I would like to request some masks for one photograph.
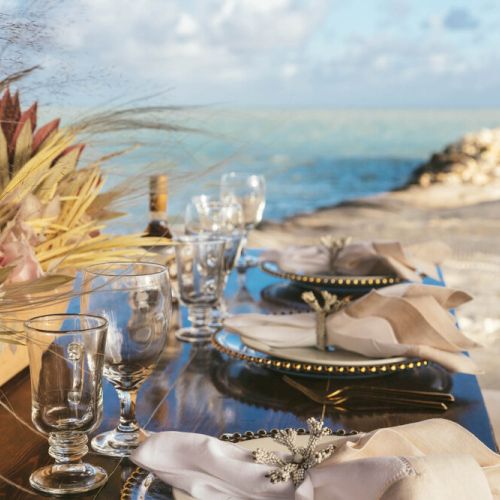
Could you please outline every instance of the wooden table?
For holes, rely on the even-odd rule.
[[[170,338],[170,347],[165,351],[153,376],[144,384],[139,393],[137,415],[142,425],[152,431],[175,430],[198,432],[216,436],[226,432],[255,431],[264,428],[305,427],[305,419],[310,416],[320,417],[323,410],[322,406],[311,402],[284,383],[279,375],[262,368],[253,368],[241,362],[228,359],[212,349],[193,349]],[[456,421],[478,436],[488,446],[496,451],[496,444],[477,381],[474,376],[456,374],[451,376],[436,366],[375,379],[369,383],[431,386],[437,388],[450,388],[457,400],[447,412],[437,414],[422,412],[417,413],[399,412],[372,414],[337,413],[331,407],[325,410],[326,424],[335,429],[369,431],[379,427],[396,425],[423,420],[437,416]],[[0,475],[30,490],[29,475],[35,468],[50,463],[47,441],[19,422],[0,407]],[[104,490],[82,498],[118,499],[123,483],[136,466],[125,459],[121,461],[89,453],[88,461],[105,467],[111,476]],[[23,420],[30,423],[31,402],[28,372],[24,372],[3,387],[2,396]],[[265,312],[274,308],[259,299],[262,288],[278,281],[256,269],[251,269],[246,277],[251,300],[241,295],[240,308],[257,307]],[[104,419],[97,433],[110,429],[116,425],[119,413],[118,400],[114,389],[105,381],[104,390]],[[16,499],[36,497],[0,481],[0,498]],[[233,301],[238,289],[235,276],[231,276],[226,296]],[[314,383],[325,384],[325,380]]]

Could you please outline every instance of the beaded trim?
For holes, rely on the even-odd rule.
[[[405,362],[384,364],[378,365],[337,366],[308,363],[295,362],[288,360],[271,357],[262,357],[249,355],[227,347],[219,342],[216,335],[212,336],[211,341],[212,345],[219,351],[231,357],[264,367],[279,370],[307,374],[345,376],[350,377],[358,375],[388,374],[415,368],[420,368],[428,365],[428,361],[421,359],[415,359]]]
[[[401,277],[391,276],[371,276],[357,277],[335,276],[320,275],[316,276],[293,273],[281,270],[274,262],[269,261],[265,261],[260,264],[261,269],[265,272],[273,276],[301,283],[305,283],[313,285],[329,285],[353,287],[381,287],[396,284],[402,281]]]

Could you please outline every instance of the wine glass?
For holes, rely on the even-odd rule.
[[[244,238],[243,211],[239,204],[231,201],[223,201],[211,198],[206,195],[200,195],[192,198],[185,211],[185,230],[187,234],[207,234],[222,237],[226,240],[223,261],[223,288],[225,288],[229,275],[240,256]],[[226,308],[222,293],[220,302],[212,308],[213,317],[212,324],[217,327],[221,327],[221,322],[226,314]]]
[[[240,204],[242,208],[244,225],[246,232],[245,241],[249,231],[255,227],[262,219],[265,206],[265,200],[266,182],[263,176],[235,172],[231,172],[221,176],[220,189],[220,195],[222,200],[228,202],[235,202]],[[244,271],[248,268],[256,265],[256,259],[244,256],[238,264],[238,268]]]
[[[103,315],[109,321],[108,336],[104,364],[104,375],[116,389],[120,402],[120,423],[115,429],[98,435],[92,441],[93,449],[105,455],[120,457],[128,456],[149,434],[138,425],[135,414],[135,408],[138,389],[152,372],[165,346],[171,311],[171,289],[167,269],[164,265],[142,262],[112,262],[92,265],[86,268],[83,275],[83,292],[81,300],[81,310]]]
[[[223,267],[224,279],[227,280],[227,276],[233,268],[240,255],[244,237],[243,211],[240,204],[233,202],[227,202],[213,199],[206,195],[200,195],[192,198],[191,202],[187,205],[185,215],[185,231],[187,235],[202,234],[211,235],[217,237],[221,237],[226,240],[226,247],[224,252]]]
[[[107,328],[107,320],[97,316],[72,314],[55,314],[36,317],[24,322],[30,363],[30,373],[32,397],[32,420],[37,430],[49,435],[49,453],[55,460],[55,464],[42,467],[33,472],[30,477],[30,486],[42,492],[55,495],[82,493],[101,487],[107,480],[107,472],[100,467],[81,462],[87,451],[87,433],[91,432],[100,424],[102,417],[102,376]]]
[[[175,239],[177,243],[175,247],[176,252],[177,276],[180,299],[188,308],[188,318],[191,323],[191,327],[183,328],[177,332],[177,337],[181,340],[194,343],[207,341],[216,330],[211,324],[211,308],[219,303],[223,286],[223,265],[224,251],[227,244],[227,239],[204,234],[182,236]]]

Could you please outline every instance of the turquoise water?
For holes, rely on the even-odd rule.
[[[171,113],[170,122],[202,130],[197,133],[160,134],[155,132],[145,132],[109,137],[101,144],[104,149],[116,147],[117,143],[140,141],[144,146],[111,167],[110,183],[114,183],[124,175],[139,174],[138,184],[145,193],[126,209],[134,214],[135,223],[130,217],[125,223],[139,229],[136,222],[147,219],[145,184],[149,172],[168,170],[172,175],[170,211],[173,216],[181,215],[190,196],[202,193],[217,193],[219,176],[225,171],[238,170],[265,174],[268,184],[265,219],[282,219],[296,213],[307,212],[348,199],[389,190],[404,183],[413,169],[436,151],[468,132],[500,125],[500,110],[230,110],[208,108]]]

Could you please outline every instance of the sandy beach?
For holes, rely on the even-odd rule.
[[[443,253],[442,269],[448,286],[463,289],[474,296],[474,300],[458,311],[459,322],[464,332],[480,344],[470,354],[485,372],[479,378],[494,428],[500,433],[500,325],[500,282],[497,278],[500,272],[500,181],[492,175],[483,185],[466,182],[452,182],[445,176],[439,181],[426,186],[416,183],[399,190],[360,199],[321,209],[313,213],[296,215],[281,222],[267,221],[251,234],[249,245],[256,247],[271,247],[278,248],[293,244],[308,244],[317,242],[321,235],[351,236],[356,239],[373,240],[397,240],[406,245],[424,244],[430,241],[446,243],[450,250]],[[483,167],[478,164],[475,169],[479,170]]]

